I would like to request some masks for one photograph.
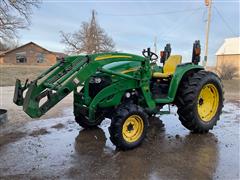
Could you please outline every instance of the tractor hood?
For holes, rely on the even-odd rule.
[[[103,53],[99,54],[89,55],[90,58],[95,60],[96,61],[107,61],[111,60],[111,62],[107,63],[102,68],[116,72],[125,74],[128,73],[136,71],[141,65],[141,62],[145,60],[144,57],[132,54],[126,53]],[[113,60],[115,59],[116,61]],[[120,61],[118,60],[121,59]],[[141,61],[139,61],[140,59]]]

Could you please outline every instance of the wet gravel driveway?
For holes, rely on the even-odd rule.
[[[28,121],[17,126],[11,124],[0,127],[0,179],[73,179],[182,179],[239,179],[239,126],[240,108],[239,101],[226,102],[223,113],[217,126],[209,133],[204,135],[192,134],[180,124],[174,106],[171,114],[155,118],[151,118],[147,136],[143,144],[139,147],[130,151],[118,151],[109,139],[109,134],[107,129],[110,124],[110,119],[104,120],[98,129],[90,130],[85,130],[81,128],[74,122],[74,118],[72,112],[72,107],[67,107],[61,108],[61,116],[57,113],[51,117],[44,117],[37,121]],[[14,119],[14,114],[9,117]]]

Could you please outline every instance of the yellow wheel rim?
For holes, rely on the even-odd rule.
[[[143,120],[140,116],[136,115],[131,115],[133,116],[128,117],[125,121],[123,125],[122,132],[122,133],[124,140],[130,143],[137,141],[141,136],[143,132],[144,126]]]
[[[202,89],[198,97],[198,105],[197,110],[198,108],[198,113],[200,117],[203,121],[208,122],[212,120],[212,119],[215,115],[218,109],[219,105],[219,93],[215,85],[211,84],[206,84]]]

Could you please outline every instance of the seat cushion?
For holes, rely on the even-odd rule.
[[[178,55],[173,55],[169,57],[165,63],[163,67],[163,73],[159,72],[154,72],[152,76],[154,78],[165,78],[169,77],[173,75],[176,69],[177,65],[181,64],[182,58],[182,56]]]
[[[154,72],[152,76],[154,78],[166,78],[171,76],[173,74],[169,73],[166,73]]]

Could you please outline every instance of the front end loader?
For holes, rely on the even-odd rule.
[[[176,105],[178,109],[179,118],[183,126],[194,132],[203,133],[208,132],[216,123],[220,116],[223,105],[223,92],[221,82],[217,75],[211,72],[205,71],[203,67],[198,64],[200,60],[200,42],[196,41],[193,47],[192,61],[188,63],[181,63],[182,59],[181,55],[171,55],[171,48],[169,43],[161,53],[161,60],[163,66],[157,65],[158,56],[149,49],[143,51],[141,56],[125,53],[103,53],[87,55],[71,56],[66,57],[60,60],[54,65],[31,82],[26,81],[23,86],[20,81],[16,79],[15,92],[13,100],[16,105],[23,106],[24,111],[32,118],[36,118],[40,117],[53,107],[65,97],[72,92],[74,97],[74,114],[76,122],[84,128],[92,128],[97,126],[106,118],[111,118],[111,124],[109,128],[111,142],[119,148],[124,150],[131,149],[139,145],[143,140],[147,130],[149,117],[158,114],[170,113],[167,111],[162,111],[163,105]]]

